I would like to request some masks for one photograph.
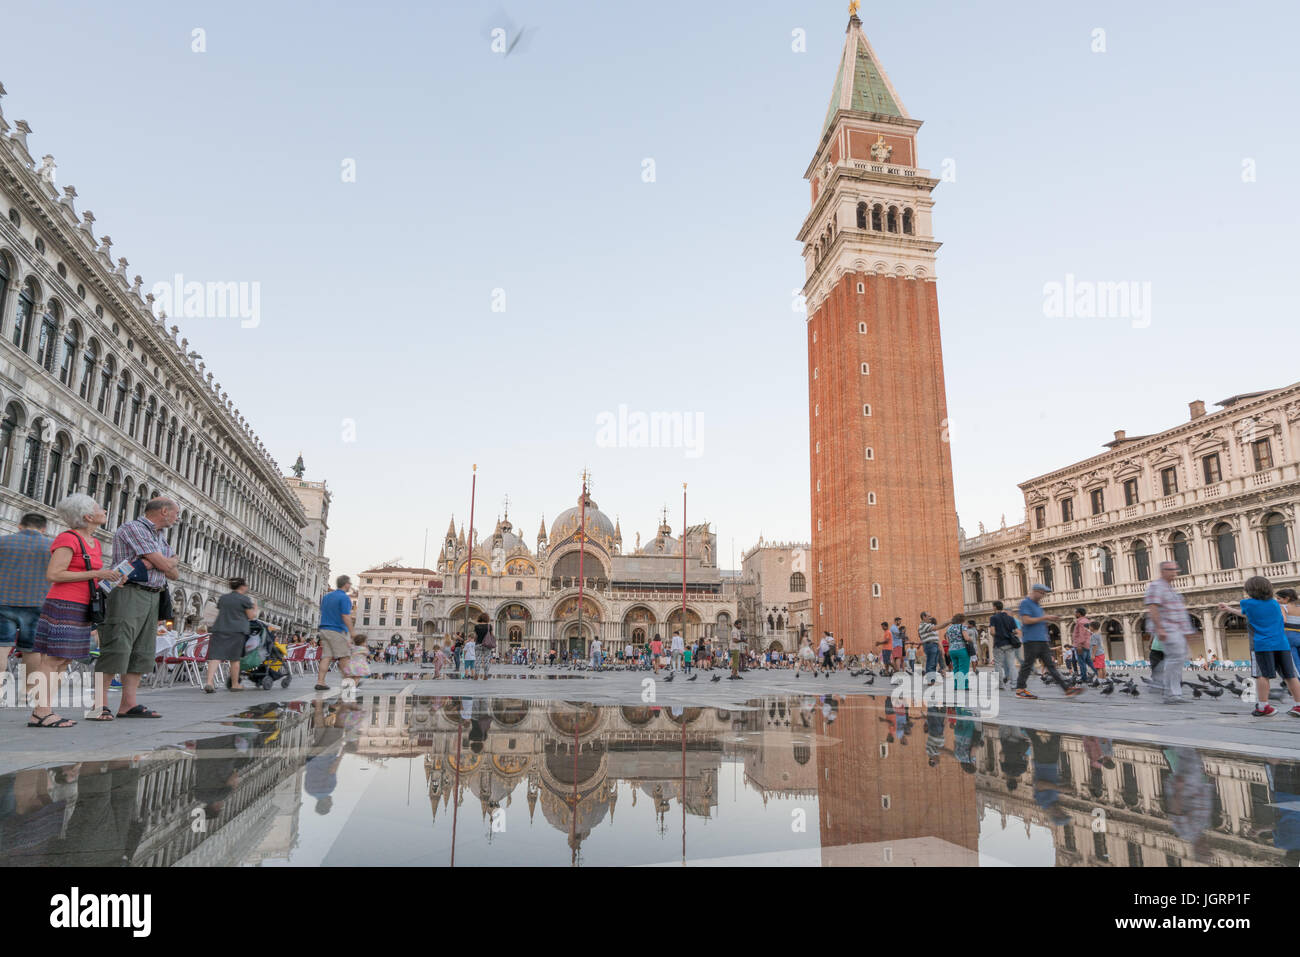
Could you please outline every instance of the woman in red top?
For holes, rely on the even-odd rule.
[[[652,659],[654,671],[657,675],[659,669],[663,646],[662,641],[659,635],[655,634],[651,643]]]
[[[89,659],[91,650],[92,625],[88,614],[91,595],[99,578],[117,582],[123,577],[119,572],[103,569],[100,544],[93,533],[108,519],[105,510],[88,495],[74,494],[63,499],[56,507],[59,517],[70,528],[54,539],[46,577],[53,583],[42,606],[35,634],[32,673],[36,673],[35,704],[28,727],[65,729],[77,724],[52,712],[53,690],[68,661]]]

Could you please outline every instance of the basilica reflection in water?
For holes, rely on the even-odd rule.
[[[394,830],[417,846],[425,833],[442,841],[426,863],[456,863],[456,854],[494,844],[492,863],[584,864],[593,845],[616,851],[650,838],[682,860],[697,859],[692,840],[737,863],[807,863],[884,866],[1048,862],[1063,866],[1280,865],[1300,861],[1300,766],[1218,750],[1165,747],[991,724],[954,709],[895,708],[882,696],[773,697],[751,701],[743,708],[593,705],[581,702],[374,693],[351,703],[295,702],[254,707],[227,722],[230,731],[140,755],[23,771],[0,777],[0,863],[7,865],[184,866],[244,864],[390,863],[383,842],[367,840],[367,828]],[[327,823],[355,832],[345,855],[309,857],[299,845]],[[513,860],[512,833],[496,833],[509,808],[524,827],[556,835]],[[790,842],[790,813],[809,814],[802,844]],[[390,811],[384,795],[399,784],[406,789],[407,810]]]

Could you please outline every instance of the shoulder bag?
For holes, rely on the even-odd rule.
[[[97,585],[97,581],[92,578],[87,581],[90,592],[89,601],[87,607],[87,618],[91,625],[96,626],[103,624],[107,617],[106,608],[106,595]],[[89,560],[84,539],[76,532],[72,533],[77,537],[83,561],[83,570],[92,570]]]

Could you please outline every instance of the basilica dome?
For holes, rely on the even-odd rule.
[[[602,541],[607,537],[611,540],[615,537],[615,524],[598,507],[589,494],[587,498],[586,515],[587,529],[592,537]],[[553,546],[569,536],[578,529],[581,518],[581,497],[578,505],[565,510],[558,515],[551,526],[549,542]]]

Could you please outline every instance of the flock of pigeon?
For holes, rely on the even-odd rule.
[[[1190,689],[1193,699],[1205,698],[1218,699],[1225,694],[1244,701],[1254,688],[1254,680],[1234,671],[1223,680],[1213,675],[1196,674],[1196,682],[1183,680],[1182,685]],[[1102,695],[1122,694],[1137,698],[1141,693],[1139,681],[1154,693],[1163,694],[1163,685],[1158,685],[1146,675],[1113,670],[1104,679],[1094,675],[1082,683],[1077,679],[1067,679],[1067,686],[1081,685],[1098,690]],[[558,670],[565,671],[636,672],[653,670],[638,664],[607,664],[599,668],[592,667],[588,661],[579,660],[558,666]],[[884,671],[876,672],[869,668],[847,671],[848,676],[855,679],[865,676],[865,685],[873,685],[877,677],[888,677]],[[1280,700],[1284,695],[1281,687],[1270,690],[1270,699]],[[671,683],[679,674],[674,671],[665,671],[661,679]],[[724,674],[714,672],[709,680],[714,683],[723,680]],[[685,681],[696,681],[701,673],[697,671],[685,677]],[[1052,679],[1046,673],[1039,675],[1044,684],[1053,684]],[[818,671],[812,677],[823,675],[829,680],[832,671]],[[742,676],[727,675],[728,680],[743,680]],[[796,668],[794,675],[797,680],[802,672]],[[529,670],[537,670],[538,664],[529,665]]]

